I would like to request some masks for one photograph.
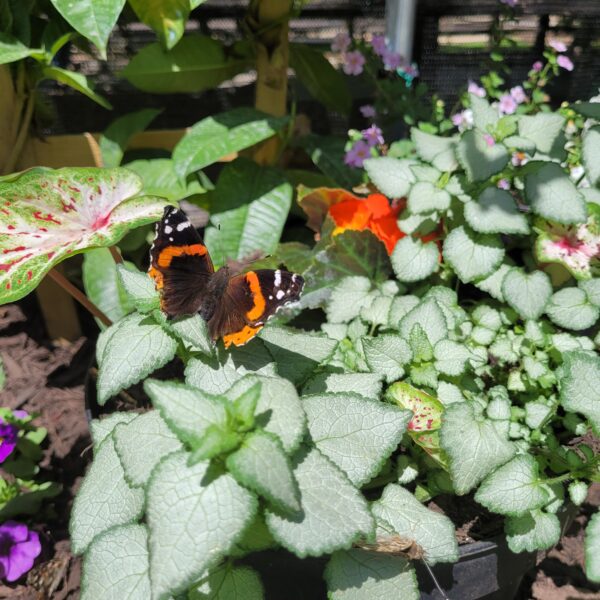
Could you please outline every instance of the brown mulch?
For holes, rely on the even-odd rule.
[[[93,356],[93,344],[83,338],[74,342],[52,342],[47,339],[35,299],[30,297],[17,304],[0,307],[0,352],[7,375],[6,385],[0,393],[0,405],[39,413],[37,423],[47,428],[48,436],[40,475],[63,484],[63,493],[54,500],[53,510],[31,519],[43,542],[43,552],[33,570],[18,583],[0,586],[0,599],[23,600],[76,600],[79,596],[81,560],[70,553],[68,534],[68,520],[73,498],[91,456],[89,432],[84,403],[84,379]],[[586,523],[600,504],[600,484],[594,484],[579,515],[554,549],[539,555],[536,569],[526,575],[516,600],[600,600],[600,586],[587,582],[584,572],[583,536]],[[450,496],[439,496],[429,508],[448,514],[456,524],[462,543],[487,536],[490,525],[497,528],[497,522],[489,521],[479,505],[462,498],[459,506]],[[93,327],[89,327],[90,335],[94,335]]]
[[[17,304],[0,306],[0,353],[6,374],[6,383],[0,394],[0,405],[40,414],[35,422],[49,430],[39,477],[61,483],[64,489],[43,516],[33,516],[32,521],[42,540],[43,553],[30,573],[16,584],[0,585],[0,597],[23,600],[74,600],[79,597],[80,559],[73,557],[69,550],[68,521],[73,497],[91,454],[85,450],[90,446],[89,430],[85,414],[83,381],[94,348],[82,338],[74,342],[59,341],[53,343],[46,338],[43,324],[34,298],[29,298]]]

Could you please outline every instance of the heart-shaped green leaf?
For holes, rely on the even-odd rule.
[[[443,253],[444,259],[454,270],[460,279],[466,283],[491,275],[503,260],[505,252],[499,236],[488,234],[477,234],[462,225],[451,231],[444,242]]]
[[[32,291],[53,266],[72,255],[88,248],[109,246],[117,242],[132,228],[155,221],[161,216],[165,201],[150,197],[134,197],[141,191],[141,180],[134,174],[124,169],[68,168],[55,170],[35,168],[0,182],[0,211],[2,215],[0,226],[0,303],[15,301]]]
[[[533,210],[537,214],[552,221],[564,224],[576,224],[585,223],[587,218],[586,204],[582,195],[560,165],[553,162],[543,163],[541,168],[525,177],[525,195]]]
[[[528,274],[517,268],[513,268],[505,275],[502,285],[502,292],[509,305],[518,312],[523,319],[528,319],[535,320],[542,314],[552,293],[552,286],[548,275],[540,271]]]
[[[462,137],[457,146],[457,155],[460,162],[464,168],[470,181],[482,181],[494,174],[502,170],[507,163],[509,158],[508,152],[502,144],[496,143],[488,144],[489,137],[482,132],[474,129],[465,132]]]
[[[494,187],[489,187],[480,195],[477,201],[468,201],[465,206],[465,217],[470,226],[477,232],[484,233],[529,234],[529,225],[526,217],[520,213],[511,195],[507,192]]]

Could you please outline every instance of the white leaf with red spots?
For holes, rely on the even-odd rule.
[[[562,265],[578,280],[589,280],[600,273],[600,220],[598,207],[589,204],[590,215],[585,223],[568,226],[542,221],[537,224],[537,228],[540,233],[535,246],[537,257],[541,262],[557,263]]]
[[[143,187],[138,176],[126,169],[68,168],[56,170],[37,168],[0,180],[0,304],[17,300],[35,289],[47,272],[58,263],[72,255],[94,247],[105,247],[115,244],[131,229],[158,220],[167,202],[153,197],[136,197]]]

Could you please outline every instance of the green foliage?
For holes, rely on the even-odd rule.
[[[250,65],[246,59],[227,56],[223,45],[218,41],[209,37],[200,35],[190,35],[184,37],[175,45],[166,50],[160,42],[145,46],[130,61],[120,74],[136,87],[143,91],[151,93],[192,93],[215,87],[223,81],[232,77]]]
[[[89,0],[73,3],[68,0],[51,0],[53,5],[69,24],[77,31],[92,42],[100,51],[102,58],[106,59],[106,45],[111,31],[116,23],[126,0],[110,0],[100,3]]]
[[[276,251],[290,208],[292,199],[292,188],[280,171],[259,166],[247,159],[239,159],[223,168],[212,196],[212,202],[214,209],[211,214],[211,226],[205,231],[205,240],[216,266],[221,266],[226,258],[241,260],[258,252],[270,254]]]
[[[240,108],[206,118],[193,125],[178,143],[173,152],[173,159],[175,163],[175,170],[181,178],[194,171],[199,170],[223,157],[234,152],[240,151],[276,134],[279,129],[285,125],[287,118],[274,118],[253,109],[245,108]]]
[[[303,170],[259,166],[242,156],[222,167],[214,185],[201,169],[277,135],[284,146],[279,159],[288,159],[289,122],[245,107],[202,119],[187,131],[169,158],[134,160],[126,169],[35,169],[0,180],[0,195],[6,202],[4,261],[0,266],[0,301],[13,301],[32,291],[49,269],[70,254],[86,251],[82,280],[89,297],[115,322],[98,337],[98,401],[101,405],[132,385],[142,386],[153,407],[145,412],[119,413],[91,424],[95,457],[74,503],[70,528],[74,552],[85,555],[82,597],[263,598],[259,574],[234,562],[241,556],[268,548],[284,548],[300,557],[330,555],[325,574],[329,596],[340,600],[419,596],[411,561],[380,551],[402,539],[419,547],[429,565],[459,559],[453,523],[426,506],[437,494],[472,494],[482,506],[503,516],[509,548],[515,552],[544,550],[558,541],[565,486],[574,504],[583,502],[590,482],[598,480],[599,459],[581,438],[590,427],[600,431],[598,346],[600,233],[598,199],[599,114],[594,103],[581,103],[555,111],[541,106],[542,80],[559,67],[550,52],[543,75],[531,75],[525,88],[532,99],[503,117],[493,101],[502,95],[500,74],[492,71],[483,81],[488,99],[465,94],[474,122],[453,133],[441,101],[424,102],[424,87],[413,84],[409,69],[380,78],[381,61],[365,44],[365,77],[376,82],[378,96],[394,99],[383,119],[399,117],[413,126],[408,140],[372,147],[363,172],[344,162],[345,140],[309,134],[295,142],[322,172],[317,183],[381,192],[390,198],[389,219],[368,230],[355,221],[348,228],[334,219],[322,194],[316,243],[285,224],[292,209],[293,182],[309,183]],[[216,266],[262,254],[261,268],[285,265],[307,281],[300,304],[277,316],[246,347],[226,349],[211,337],[200,314],[166,319],[152,280],[129,262],[115,267],[108,249],[133,228],[156,220],[166,202],[140,195],[142,190],[175,201],[186,198],[210,211],[205,240]],[[160,39],[139,51],[120,74],[138,88],[153,93],[196,92],[213,87],[253,65],[255,48],[244,42],[229,46],[200,34],[184,35],[186,19],[199,0],[129,1],[132,8]],[[82,74],[56,67],[53,56],[67,41],[81,42],[71,29],[62,35],[17,32],[13,25],[0,36],[0,63],[19,63],[14,67],[69,85],[103,106],[109,106]],[[20,424],[18,448],[2,465],[19,484],[0,481],[0,515],[31,514],[59,488],[36,480],[42,434]],[[349,112],[347,81],[318,50],[292,44],[291,65],[299,82],[331,111]],[[122,9],[124,0],[80,4],[51,0],[68,25],[104,52],[109,34]],[[159,112],[145,109],[115,120],[99,141],[105,166],[119,166],[132,136],[145,128]],[[592,518],[585,538],[589,579],[599,580],[597,517]],[[185,371],[185,381],[163,381],[155,371],[173,361]],[[398,235],[393,248],[382,242],[388,229]],[[352,144],[364,134],[351,132]]]
[[[351,99],[346,81],[340,71],[336,70],[322,53],[306,45],[291,43],[290,48],[290,65],[295,71],[297,78],[309,91],[313,97],[329,109],[345,114],[350,111]]]

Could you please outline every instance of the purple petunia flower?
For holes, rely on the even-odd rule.
[[[557,65],[568,71],[572,71],[574,69],[574,65],[570,58],[565,55],[559,55],[557,58]]]
[[[0,525],[0,578],[4,579],[9,582],[15,581],[32,568],[35,559],[41,552],[41,545],[38,533],[28,529],[26,525],[12,521],[8,521]]]
[[[502,114],[511,114],[515,112],[517,108],[517,103],[511,94],[504,94],[499,101],[498,108]]]
[[[17,444],[18,436],[18,428],[13,424],[7,423],[0,419],[0,463],[2,463],[10,456]]]
[[[369,147],[373,147],[384,143],[384,139],[380,128],[373,124],[368,128],[361,131],[364,139],[367,143]]]
[[[346,52],[349,47],[351,43],[351,38],[347,33],[343,32],[344,33],[339,33],[335,36],[334,40],[331,45],[332,51],[337,52]]]
[[[376,35],[372,37],[371,45],[374,52],[379,56],[383,56],[387,50],[387,46],[385,38],[383,35]]]
[[[473,81],[469,80],[467,89],[468,93],[473,94],[483,99],[486,95],[485,89]]]
[[[527,97],[524,90],[522,86],[516,86],[510,89],[510,94],[517,104],[521,104],[527,100]]]
[[[364,140],[360,140],[355,142],[351,149],[345,154],[344,161],[347,165],[360,168],[363,166],[364,160],[371,156],[369,145]]]
[[[343,71],[348,75],[359,75],[362,73],[365,62],[365,58],[360,51],[354,51],[353,52],[349,52],[344,55],[345,62],[343,66]]]
[[[532,66],[532,70],[539,72],[541,71],[543,67],[543,63],[540,61],[535,61]]]
[[[566,52],[567,48],[567,47],[563,42],[556,40],[551,40],[548,44],[549,46],[557,52],[562,53],[562,52]]]
[[[368,118],[375,118],[377,113],[375,107],[372,105],[364,105],[359,108],[359,109],[363,117]]]
[[[382,56],[385,68],[391,71],[395,71],[397,69],[403,64],[404,60],[402,56],[398,53],[391,50],[386,50]]]

